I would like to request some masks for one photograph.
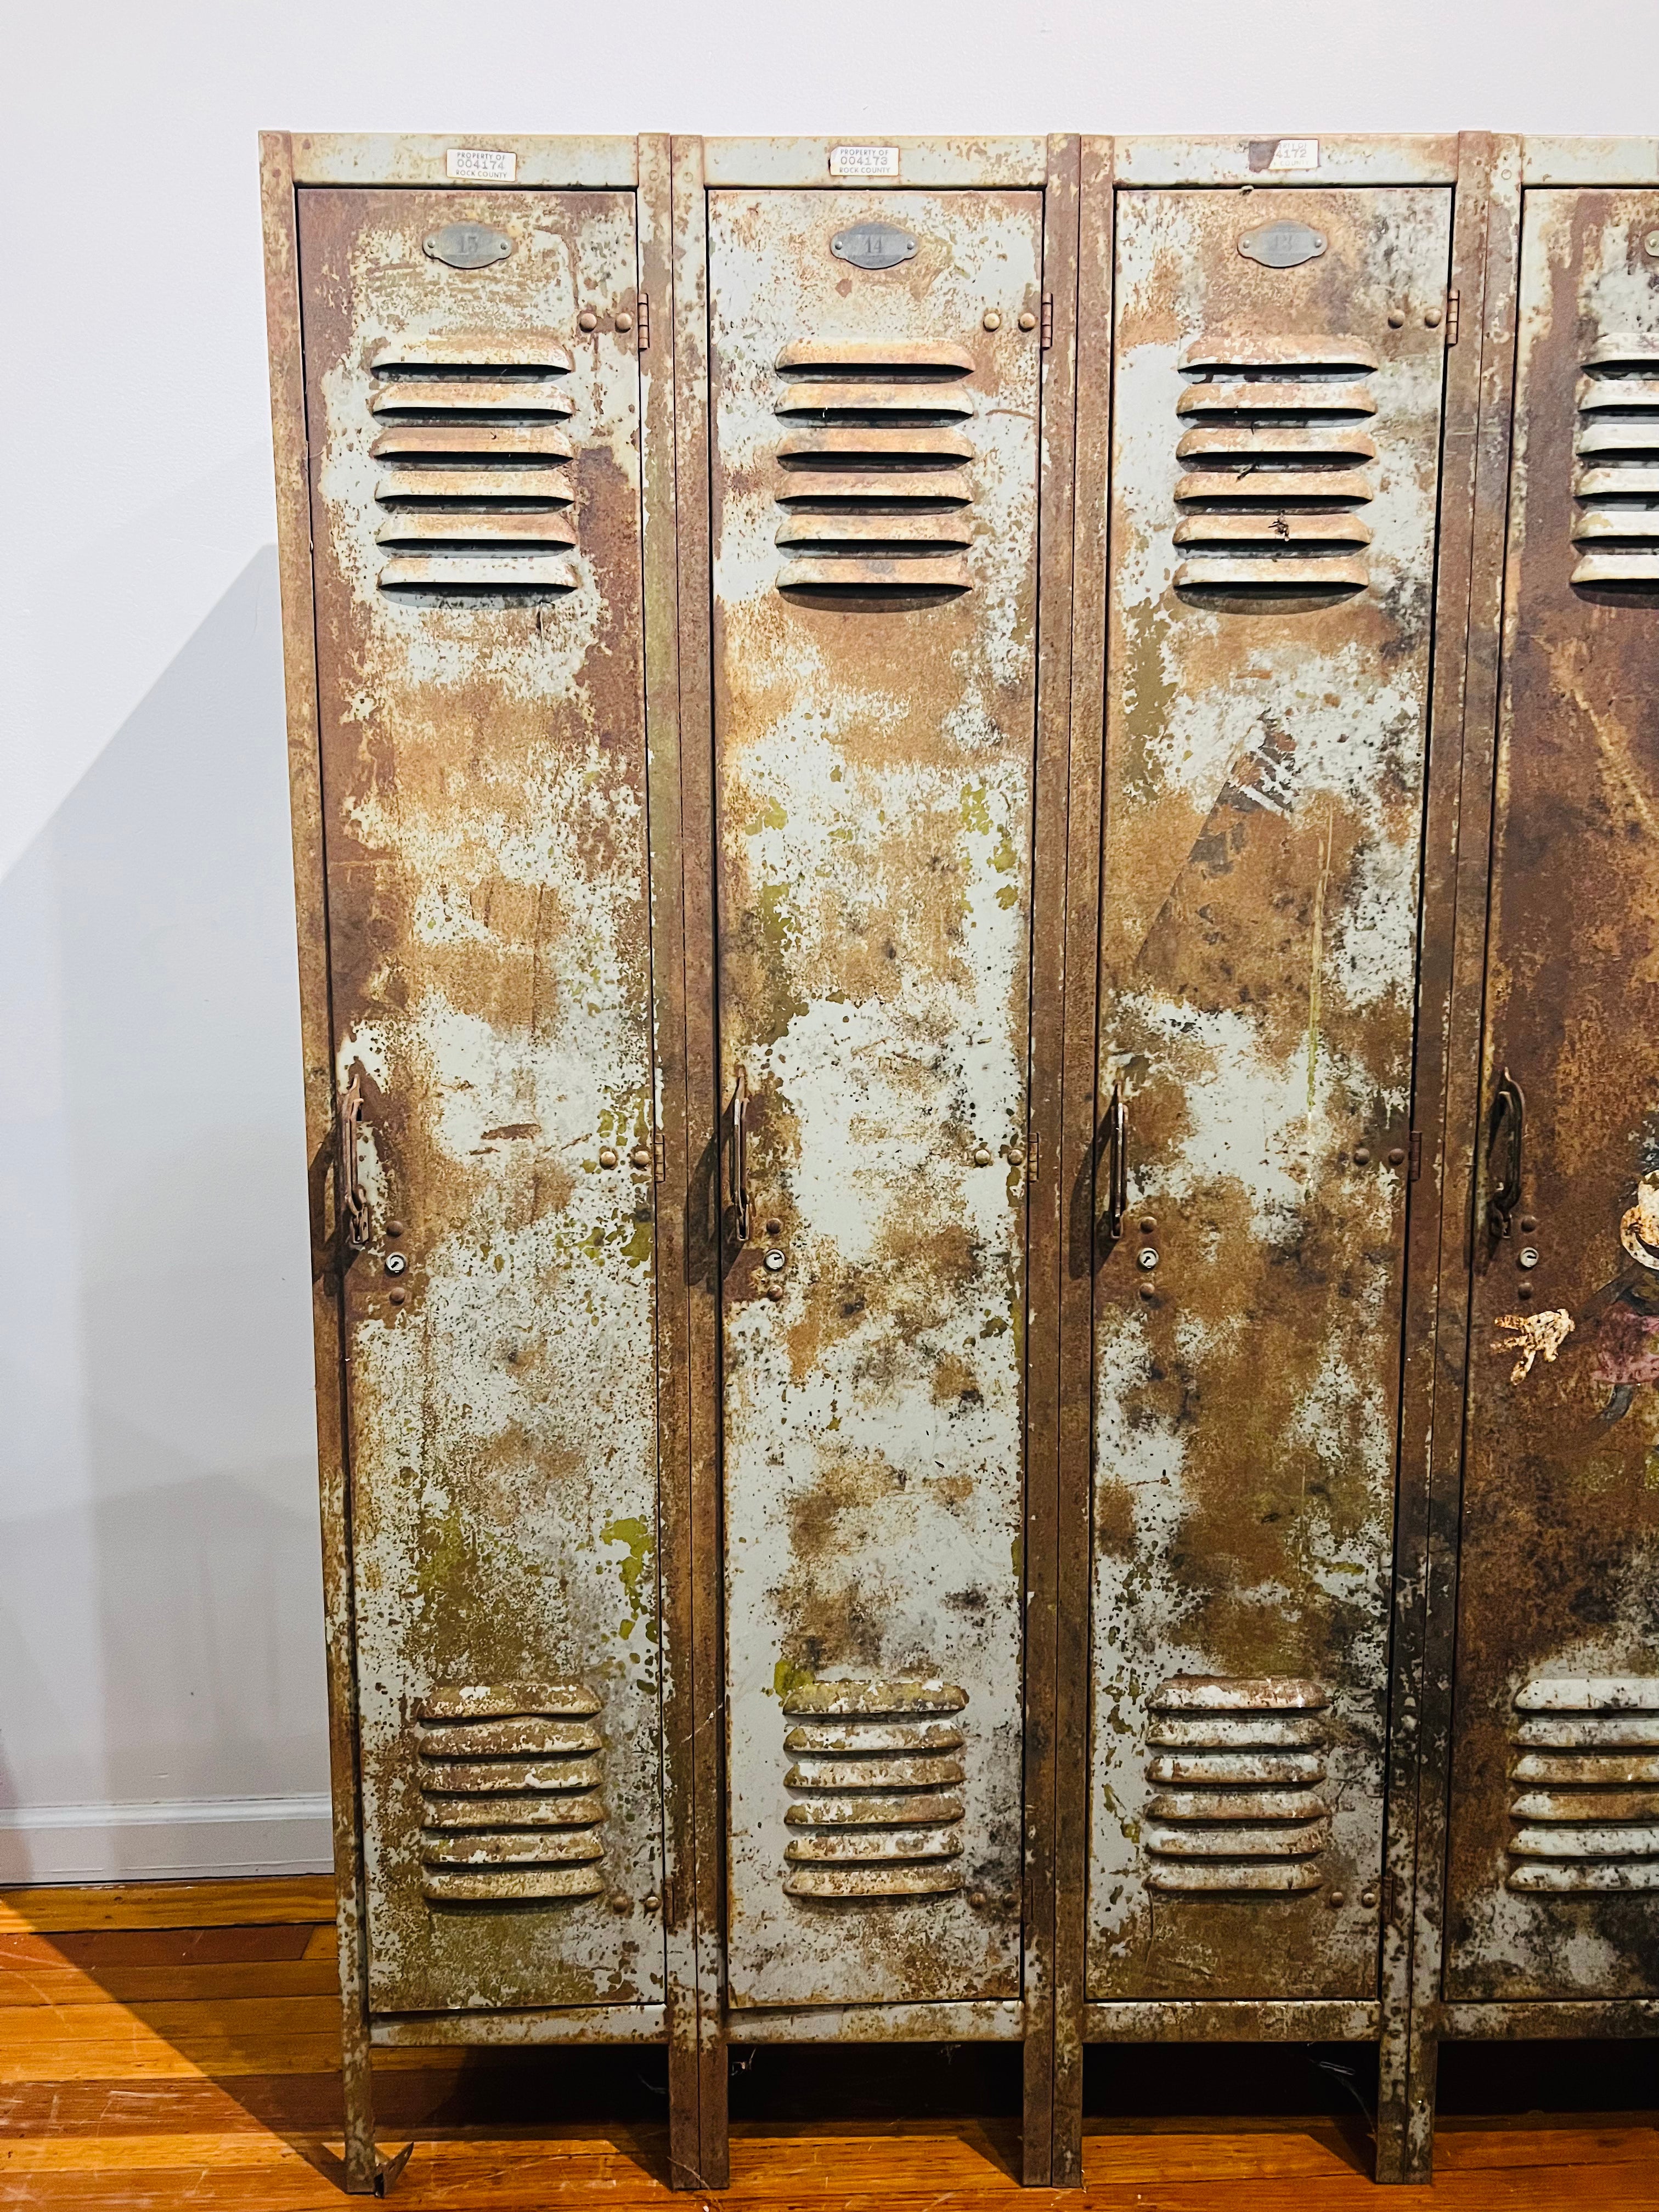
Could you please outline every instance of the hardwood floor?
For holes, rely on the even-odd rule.
[[[0,2205],[289,2212],[339,2211],[336,1990],[329,1885],[305,1881],[41,1889],[0,1893]],[[932,2099],[991,2117],[848,2119],[767,2116],[799,2111],[814,2083],[871,2063],[871,2054],[839,2053],[804,2076],[796,2055],[767,2052],[773,2075],[735,2086],[732,2186],[717,2202],[751,2212],[976,2212],[1081,2203],[1103,2212],[1343,2212],[1353,2206],[1428,2201],[1461,2212],[1659,2208],[1659,2142],[1650,2115],[1449,2117],[1440,2132],[1437,2182],[1426,2191],[1377,2191],[1364,2177],[1370,2152],[1361,2117],[1095,2118],[1087,2124],[1085,2197],[1019,2191],[1013,2181],[1018,2128],[1007,2100],[978,2087],[1010,2054],[971,2052]],[[662,2070],[654,2051],[394,2052],[378,2069],[384,2143],[417,2145],[393,2197],[409,2212],[488,2205],[507,2212],[556,2205],[665,2205]],[[903,2095],[884,2053],[876,2062],[889,2097]],[[1197,2080],[1192,2052],[1166,2057]]]

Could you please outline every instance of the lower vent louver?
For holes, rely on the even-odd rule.
[[[1164,1683],[1153,1697],[1147,1735],[1147,1775],[1155,1790],[1148,1803],[1142,1843],[1152,1863],[1147,1883],[1155,1893],[1291,1894],[1316,1889],[1322,1881],[1319,1861],[1329,1841],[1331,1809],[1319,1789],[1326,1778],[1328,1693],[1317,1684],[1293,1678],[1235,1679],[1178,1675]]]
[[[963,1734],[952,1719],[968,1703],[965,1691],[935,1679],[867,1682],[830,1681],[799,1686],[786,1698],[788,1805],[786,1895],[802,1899],[919,1899],[953,1893],[962,1887]]]
[[[585,1684],[462,1686],[436,1692],[419,1706],[416,1736],[422,1813],[421,1850],[423,1894],[432,1905],[528,1904],[599,1896],[607,1887],[600,1867],[605,1809],[598,1796],[603,1738],[594,1721],[601,1701]]]
[[[1549,1895],[1593,1895],[1659,1890],[1659,1677],[1542,1677],[1527,1682],[1517,1693],[1511,1796],[1509,1887],[1514,1891]]]

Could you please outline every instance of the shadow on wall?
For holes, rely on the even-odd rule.
[[[0,1878],[315,1861],[327,1849],[314,1801],[327,1788],[303,1141],[276,553],[265,547],[247,567],[0,886]]]

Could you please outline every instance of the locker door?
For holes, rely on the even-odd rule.
[[[347,1410],[372,2007],[378,2010],[633,2002],[662,1996],[653,1260],[652,1079],[641,656],[638,374],[633,341],[615,328],[638,289],[633,201],[627,192],[455,193],[313,189],[301,193],[301,254],[318,599],[319,679],[343,1217],[362,1246],[346,1270]]]
[[[1490,927],[1458,1633],[1448,1926],[1448,1993],[1466,1998],[1648,1996],[1659,1971],[1659,722],[1652,678],[1659,647],[1659,192],[1548,190],[1528,192],[1524,213],[1493,889]]]
[[[1019,1986],[1023,1310],[1035,664],[1042,194],[1019,191],[727,191],[710,195],[720,1050],[723,1088],[725,1531],[730,1711],[729,1996],[738,2006],[1018,1996]]]
[[[1100,1082],[1106,1114],[1097,1240],[1090,1991],[1096,1999],[1365,1997],[1376,1990],[1400,1328],[1450,194],[1443,189],[1139,191],[1119,194]]]

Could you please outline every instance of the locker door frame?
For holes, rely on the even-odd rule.
[[[680,873],[668,137],[327,134],[279,131],[260,134],[268,337],[270,379],[313,1256],[313,1304],[331,1798],[345,2091],[345,2186],[353,2194],[385,2194],[410,2152],[387,2159],[376,2149],[370,2053],[374,2045],[667,2042],[670,2052],[671,2157],[678,2186],[698,2186],[696,2078],[684,2022],[696,2020],[696,1958],[685,1901],[690,1897],[691,1732],[687,1304],[680,1209],[673,1194],[686,1187],[685,981]],[[307,186],[487,191],[494,179],[451,179],[446,155],[453,148],[484,148],[515,156],[508,190],[625,190],[635,197],[640,289],[660,316],[640,344],[645,676],[655,1076],[662,1151],[659,1189],[656,1351],[665,1960],[665,2002],[615,2008],[377,2016],[368,2004],[343,1300],[334,1255],[335,1196],[330,1167],[337,1128],[296,195]]]
[[[751,2042],[1018,2040],[1024,2044],[1024,2181],[1045,2185],[1051,2179],[1054,2071],[1054,1810],[1056,1788],[1057,1584],[1060,1566],[1059,1308],[1062,1263],[1061,1022],[1066,951],[1079,139],[1065,135],[959,140],[868,134],[776,139],[676,137],[673,142],[674,315],[679,465],[681,714],[685,733],[687,1064],[693,1157],[699,1164],[690,1209],[693,1578],[700,1594],[693,1633],[699,1725],[695,1729],[698,2023],[704,2185],[720,2188],[727,2177],[726,2101],[728,2045]],[[720,189],[1037,189],[1043,193],[1043,293],[1052,302],[1052,343],[1043,349],[1033,893],[1030,1129],[1041,1161],[1029,1193],[1024,1575],[1023,2000],[1018,2004],[835,2007],[832,2015],[726,2012],[720,1937],[724,1922],[725,1716],[720,1686],[720,1286],[718,1268],[718,1129],[711,545],[709,535],[712,457],[708,386],[708,192]],[[842,144],[897,149],[900,176],[830,177],[830,149]]]
[[[1659,140],[1528,136],[1504,140],[1492,187],[1486,348],[1482,380],[1470,692],[1462,801],[1466,827],[1449,1013],[1446,1187],[1440,1265],[1440,1315],[1434,1361],[1443,1413],[1434,1437],[1428,1545],[1425,1557],[1426,1626],[1417,1930],[1408,2061],[1413,2181],[1427,2181],[1431,2170],[1436,2055],[1440,2040],[1659,2037],[1659,1999],[1443,2001],[1444,1920],[1458,1601],[1458,1559],[1473,1266],[1492,836],[1501,681],[1511,430],[1514,412],[1518,272],[1525,196],[1531,188],[1659,189]]]
[[[1425,1609],[1437,1368],[1436,1285],[1444,1211],[1461,1194],[1445,1146],[1449,1033],[1460,876],[1467,692],[1478,753],[1492,648],[1468,629],[1475,542],[1477,425],[1484,423],[1483,288],[1489,252],[1488,214],[1507,143],[1488,133],[1428,136],[1342,135],[1319,139],[1316,168],[1272,170],[1278,138],[1087,138],[1084,141],[1075,579],[1078,613],[1073,705],[1072,874],[1079,892],[1067,919],[1063,1184],[1072,1192],[1061,1328],[1063,1522],[1059,1732],[1063,1747],[1057,1811],[1055,2184],[1081,2185],[1083,2049],[1087,2043],[1360,2039],[1379,2045],[1376,2179],[1412,2180],[1421,2108],[1410,2063],[1421,1708],[1425,1707]],[[1376,2001],[1090,2002],[1086,1991],[1095,1182],[1099,1127],[1095,1056],[1103,986],[1098,968],[1103,835],[1115,192],[1127,189],[1237,189],[1260,180],[1284,187],[1450,186],[1453,195],[1450,289],[1462,304],[1455,340],[1449,335],[1441,434],[1441,484],[1428,717],[1412,1127],[1422,1157],[1407,1190],[1384,1836],[1384,1901]]]

